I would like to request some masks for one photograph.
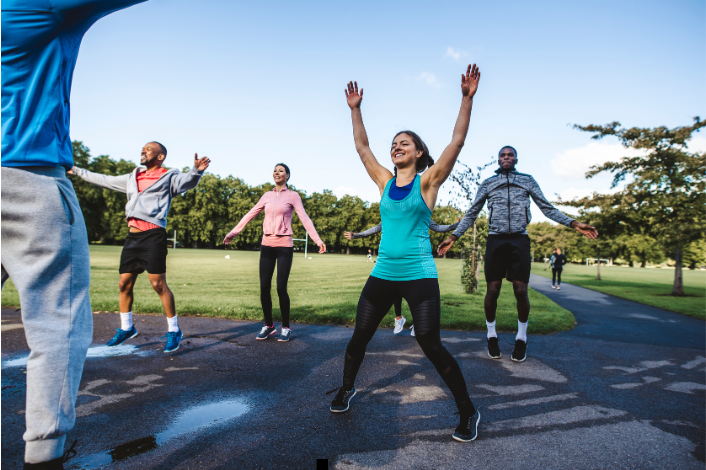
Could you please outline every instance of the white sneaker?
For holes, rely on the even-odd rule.
[[[404,317],[400,318],[402,319],[395,319],[394,334],[399,334],[403,329],[403,327],[406,321]]]
[[[413,324],[410,328],[411,332],[410,335],[414,337],[415,335],[416,337]]]
[[[556,288],[554,284],[553,283],[551,287],[554,289]]]
[[[559,290],[560,290],[560,286],[557,286],[556,289]]]

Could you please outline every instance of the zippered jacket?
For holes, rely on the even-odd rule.
[[[265,193],[258,202],[240,221],[230,233],[236,236],[240,234],[247,224],[261,212],[265,210],[265,217],[263,225],[264,236],[274,235],[279,236],[293,236],[291,223],[293,210],[296,212],[305,229],[314,242],[318,245],[323,244],[313,224],[305,211],[299,194],[285,187],[278,193],[275,188]]]
[[[376,234],[382,231],[382,223],[377,225],[359,233],[352,233],[352,239],[365,238]],[[429,229],[436,232],[447,232],[453,230],[459,225],[460,221],[453,224],[447,225],[441,225],[437,224],[432,220],[430,224]]]
[[[135,218],[143,220],[165,228],[167,224],[167,217],[173,197],[197,186],[202,174],[195,166],[187,173],[183,173],[178,169],[174,168],[166,172],[152,185],[140,193],[138,189],[136,177],[138,171],[145,171],[146,167],[138,167],[131,173],[117,176],[113,176],[95,173],[74,166],[74,174],[88,182],[103,188],[126,193],[128,199],[125,210],[126,219]]]
[[[453,235],[460,238],[473,224],[487,201],[489,213],[489,228],[490,234],[523,234],[531,220],[530,201],[530,196],[547,218],[569,227],[574,220],[555,208],[545,197],[536,181],[531,175],[520,173],[514,170],[506,171],[501,169],[496,171],[495,175],[483,181],[479,188],[474,202],[460,222]]]

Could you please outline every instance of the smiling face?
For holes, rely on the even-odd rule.
[[[277,165],[274,170],[273,175],[274,180],[276,185],[281,185],[286,184],[288,180],[290,175],[289,175],[284,167],[280,165]]]
[[[517,158],[514,150],[510,147],[506,147],[501,150],[499,155],[499,159],[498,161],[501,168],[505,170],[513,169],[517,162]]]
[[[157,166],[161,166],[162,162],[166,156],[162,148],[158,143],[154,142],[150,142],[144,145],[141,152],[141,157],[140,161],[141,165],[149,167]]]
[[[404,168],[412,165],[416,165],[416,160],[422,156],[423,152],[422,150],[417,149],[411,137],[405,133],[401,133],[395,137],[391,147],[391,159],[393,164],[398,168]]]

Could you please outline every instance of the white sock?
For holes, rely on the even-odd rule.
[[[175,332],[179,331],[178,321],[178,317],[176,314],[175,316],[171,318],[167,317],[168,325],[168,332]]]
[[[521,340],[525,342],[527,342],[527,332],[526,334],[528,324],[527,322],[523,323],[518,320],[518,332],[516,338],[516,340]]]
[[[487,330],[488,328],[487,337],[488,339],[492,337],[497,337],[497,332],[496,334],[495,326],[496,322],[494,321],[491,323],[486,320]]]
[[[125,313],[120,312],[121,324],[121,329],[126,331],[131,329],[133,325],[132,316],[132,311]]]

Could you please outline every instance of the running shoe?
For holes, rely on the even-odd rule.
[[[526,358],[526,354],[527,342],[517,339],[515,345],[514,349],[511,356],[511,359],[516,362],[523,362]]]
[[[491,337],[487,339],[488,345],[488,356],[494,359],[498,359],[502,357],[498,343],[498,337]]]
[[[182,331],[180,329],[176,332],[168,332],[166,336],[167,339],[164,350],[164,353],[167,353],[175,351],[179,348],[181,339],[182,339],[183,335]]]
[[[461,412],[460,423],[452,436],[455,440],[462,442],[469,442],[475,440],[477,437],[477,430],[480,418],[480,414],[477,409],[473,415],[462,413]]]
[[[356,390],[354,386],[350,391],[344,391],[342,387],[341,387],[338,392],[331,404],[330,411],[336,413],[341,413],[347,411],[349,407],[350,400],[356,395]]]
[[[557,286],[556,289],[559,290],[560,290],[560,286]]]
[[[402,316],[399,320],[395,318],[394,333],[395,334],[399,334],[403,329],[404,323],[405,325],[406,319]]]
[[[281,332],[278,338],[279,343],[280,342],[286,342],[290,340],[291,336],[291,329],[286,327],[281,327]]]
[[[554,289],[556,288],[554,284],[553,283],[551,287]]]
[[[413,337],[417,336],[415,334],[414,326],[413,324],[410,328],[411,332],[410,333],[411,336]]]
[[[265,340],[273,336],[276,336],[277,334],[276,328],[267,326],[263,326],[260,333],[256,336],[256,340]]]
[[[114,337],[105,345],[108,347],[114,347],[118,346],[123,343],[127,340],[135,337],[139,334],[134,325],[128,330],[116,329],[116,333]]]

